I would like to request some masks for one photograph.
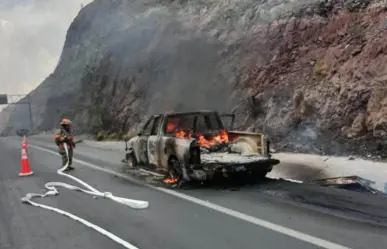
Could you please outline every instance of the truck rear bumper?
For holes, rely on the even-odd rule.
[[[210,180],[217,176],[227,177],[234,174],[247,173],[261,174],[264,175],[272,170],[273,166],[278,164],[281,162],[276,159],[264,159],[266,160],[261,160],[253,162],[245,163],[233,163],[227,164],[223,163],[203,164],[190,165],[189,170],[188,168],[190,178],[193,180],[198,180],[202,181],[206,180]]]

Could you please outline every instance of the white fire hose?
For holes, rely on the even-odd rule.
[[[66,165],[56,171],[60,175],[65,176],[85,186],[88,190],[75,186],[61,182],[49,182],[45,184],[45,188],[49,190],[44,194],[28,193],[25,197],[21,198],[22,202],[25,203],[59,213],[75,220],[87,226],[108,237],[114,241],[129,249],[139,249],[128,242],[107,231],[99,226],[95,225],[90,222],[70,213],[60,209],[37,203],[32,201],[33,198],[38,197],[43,198],[47,196],[55,196],[59,194],[59,193],[56,187],[63,187],[72,190],[80,191],[94,196],[107,198],[119,203],[130,207],[134,209],[146,209],[149,205],[148,201],[143,201],[118,197],[109,192],[101,192],[79,179],[63,172],[69,165],[69,155],[67,145],[65,142],[64,146],[66,155],[68,159]]]

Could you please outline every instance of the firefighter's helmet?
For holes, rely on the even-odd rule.
[[[68,119],[65,118],[61,120],[60,125],[71,125],[71,121]]]

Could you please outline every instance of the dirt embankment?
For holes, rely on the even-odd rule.
[[[346,9],[343,4],[326,3],[327,17],[317,15],[289,19],[286,23],[276,22],[260,28],[253,40],[248,41],[251,47],[243,61],[248,76],[243,85],[251,92],[251,108],[250,119],[253,125],[267,130],[282,148],[297,149],[303,151],[310,149],[330,153],[353,152],[357,154],[387,154],[386,139],[387,132],[387,42],[385,35],[387,28],[387,12],[377,4],[371,5],[366,9]],[[261,63],[256,61],[265,50],[268,59]]]
[[[236,1],[158,1],[96,0],[81,11],[69,29],[61,58],[55,71],[32,94],[35,126],[40,129],[52,129],[60,117],[67,115],[73,119],[79,131],[124,130],[134,129],[152,113],[172,110],[215,109],[221,112],[235,112],[238,116],[238,126],[243,129],[258,129],[269,134],[277,149],[294,151],[336,154],[348,153],[382,155],[387,152],[387,63],[387,40],[383,38],[387,30],[387,2],[379,0],[360,1],[356,0]],[[13,111],[8,127],[9,131],[18,128],[21,119],[28,116],[25,110],[19,108]]]

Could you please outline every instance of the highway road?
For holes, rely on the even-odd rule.
[[[74,165],[77,169],[70,173],[101,191],[112,192],[115,196],[150,201],[149,209],[135,210],[107,199],[97,198],[78,192],[58,187],[59,195],[34,200],[40,203],[65,210],[109,231],[139,249],[196,249],[200,248],[223,249],[261,249],[354,248],[387,248],[387,199],[362,193],[280,181],[269,181],[258,186],[242,186],[236,191],[232,189],[219,189],[211,186],[181,190],[168,190],[126,173],[121,162],[124,153],[94,148],[79,143],[76,149]],[[34,175],[19,178],[21,138],[0,138],[0,249],[55,248],[55,249],[82,248],[88,249],[125,248],[96,231],[76,221],[57,213],[21,203],[20,198],[27,193],[45,193],[44,184],[48,182],[57,181],[76,185],[72,180],[57,174],[56,170],[60,168],[60,159],[53,144],[48,137],[41,136],[29,137],[29,159]]]

